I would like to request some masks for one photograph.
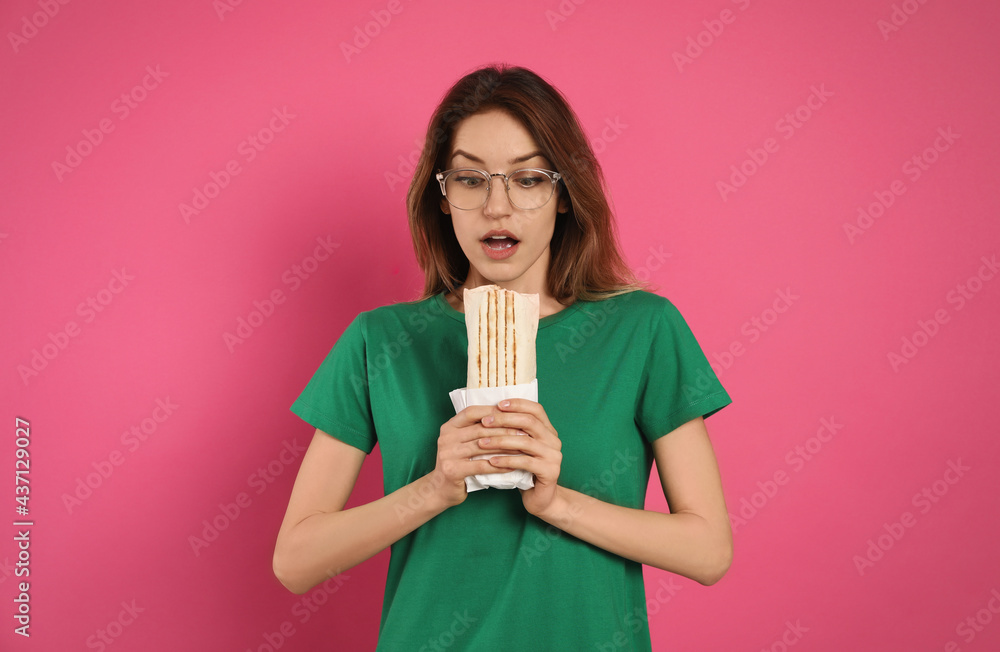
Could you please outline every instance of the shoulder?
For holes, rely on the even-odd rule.
[[[366,337],[370,334],[374,335],[385,334],[399,335],[404,332],[423,332],[434,322],[444,322],[452,320],[438,319],[446,315],[446,307],[440,296],[433,296],[422,300],[400,302],[384,305],[359,313],[355,320],[356,325],[365,333]]]
[[[675,304],[666,297],[644,290],[637,290],[596,301],[581,302],[580,311],[582,317],[598,323],[613,323],[613,329],[623,337],[635,338],[639,342],[664,337],[673,338],[679,333],[685,333],[690,330],[685,319]]]
[[[666,316],[670,317],[679,316],[679,312],[675,305],[666,297],[644,290],[636,290],[595,301],[582,301],[580,307],[584,312],[595,313],[619,314],[621,319],[634,320],[647,320],[655,323]]]
[[[424,314],[430,312],[442,312],[442,298],[436,295],[428,298],[414,301],[402,301],[384,305],[375,308],[361,313],[367,321],[374,323],[383,320],[392,320],[405,319],[414,314]]]

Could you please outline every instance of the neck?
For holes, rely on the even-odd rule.
[[[471,269],[464,283],[454,292],[454,299],[448,297],[451,304],[464,313],[464,307],[462,303],[463,289],[471,289],[484,285],[495,284],[505,289],[525,294],[539,294],[540,317],[545,317],[558,312],[567,307],[555,299],[548,291],[547,284],[544,279],[532,283],[527,279],[521,278],[510,281],[492,281],[480,275],[477,270]]]

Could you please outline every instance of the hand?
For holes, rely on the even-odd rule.
[[[509,434],[512,438],[516,438],[517,427],[506,429],[496,426],[487,429],[481,422],[483,418],[495,413],[497,409],[491,406],[469,406],[441,425],[435,467],[430,475],[435,491],[449,507],[463,503],[467,496],[465,477],[480,474],[500,473],[511,470],[493,465],[490,459],[472,460],[474,456],[505,452],[505,450],[491,446],[481,446],[478,442],[482,437]]]
[[[534,487],[521,491],[523,504],[528,512],[537,516],[546,511],[556,498],[557,482],[561,467],[561,441],[540,404],[526,399],[511,399],[503,401],[482,419],[482,425],[486,427],[487,439],[479,439],[480,455],[498,449],[513,456],[508,457],[494,457],[486,460],[499,470],[523,469],[534,474]],[[510,434],[518,430],[528,436]]]

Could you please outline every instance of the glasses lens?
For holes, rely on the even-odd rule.
[[[489,180],[483,173],[473,170],[457,170],[447,176],[445,182],[445,193],[449,202],[457,208],[469,210],[475,209],[485,204],[487,197],[489,185]]]
[[[554,188],[551,177],[539,170],[528,169],[516,171],[510,178],[509,185],[509,198],[516,207],[523,209],[537,209],[547,203],[551,196]]]
[[[490,179],[485,173],[472,169],[460,169],[449,173],[445,180],[445,194],[449,203],[461,210],[474,210],[486,204],[489,195]],[[508,197],[512,205],[520,209],[530,210],[542,207],[548,202],[554,191],[554,183],[552,177],[542,171],[535,169],[523,169],[510,174]]]

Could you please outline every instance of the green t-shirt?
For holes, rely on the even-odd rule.
[[[377,651],[467,650],[651,650],[642,566],[570,535],[525,512],[519,490],[487,489],[470,493],[462,504],[449,508],[391,546]],[[559,484],[614,504],[643,509],[653,459],[650,442],[694,418],[711,415],[731,402],[679,311],[666,299],[641,290],[597,302],[579,302],[540,320],[537,338],[538,397],[563,445]],[[464,317],[439,294],[424,301],[391,305],[362,313],[348,326],[291,409],[311,425],[367,453],[380,443],[386,495],[434,470],[440,426],[455,414],[448,393],[466,384],[467,340]]]

